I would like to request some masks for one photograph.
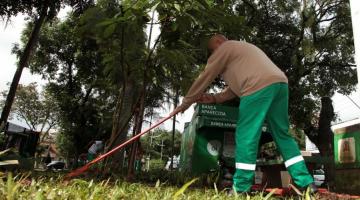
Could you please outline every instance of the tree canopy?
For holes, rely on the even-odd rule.
[[[31,83],[28,85],[19,85],[17,90],[17,94],[15,100],[10,116],[26,123],[30,129],[41,132],[44,134],[42,138],[46,136],[51,128],[56,128],[58,121],[59,111],[58,107],[54,103],[54,98],[47,91],[39,92],[38,87],[36,83]],[[3,105],[6,98],[7,91],[2,91],[1,105]]]
[[[133,133],[137,133],[141,129],[144,119],[155,114],[154,110],[174,101],[177,92],[183,96],[198,73],[206,64],[208,54],[206,50],[209,37],[215,33],[222,33],[230,39],[250,42],[258,46],[285,72],[289,79],[290,95],[290,117],[293,130],[304,133],[323,150],[331,143],[329,131],[330,124],[334,116],[330,97],[336,92],[347,94],[355,89],[356,79],[353,56],[354,52],[349,3],[343,0],[323,1],[308,0],[304,1],[261,0],[257,1],[218,1],[204,0],[130,1],[100,0],[95,3],[90,4],[79,13],[74,8],[64,20],[55,19],[41,28],[36,50],[29,62],[32,73],[41,74],[48,82],[46,88],[54,97],[61,111],[59,115],[62,136],[61,141],[73,141],[75,156],[85,151],[86,143],[97,137],[107,140],[108,148],[120,143]],[[28,41],[33,25],[29,24],[24,31],[22,43]],[[223,88],[224,84],[218,77],[213,84]],[[158,30],[158,35],[153,32],[146,32],[147,28]],[[22,54],[21,47],[14,51]]]

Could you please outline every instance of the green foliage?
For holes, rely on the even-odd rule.
[[[319,101],[321,96],[331,96],[336,91],[346,94],[353,90],[356,83],[356,74],[353,63],[354,63],[353,56],[354,52],[352,34],[349,4],[341,1],[329,1],[322,3],[315,1],[309,1],[305,4],[294,1],[285,3],[281,1],[270,2],[266,1],[252,2],[244,1],[235,6],[238,13],[248,13],[245,18],[245,25],[249,27],[252,31],[248,36],[248,40],[256,44],[266,52],[270,57],[287,75],[289,79],[290,91],[290,114],[292,122],[298,127],[302,128],[313,119],[319,111]],[[233,32],[230,28],[228,32]],[[236,34],[243,35],[241,32]]]
[[[103,66],[102,73],[106,76],[108,83],[116,90],[112,93],[116,95],[112,121],[113,121],[112,133],[109,144],[110,148],[126,139],[127,130],[130,126],[130,121],[133,116],[135,107],[140,105],[139,100],[141,95],[145,93],[146,87],[146,74],[149,63],[149,52],[146,48],[146,36],[144,31],[147,20],[147,12],[151,7],[149,3],[145,1],[141,1],[142,3],[134,3],[130,1],[117,2],[106,0],[98,2],[96,6],[86,11],[80,20],[79,32],[82,38],[87,39],[92,38],[96,43],[98,52]]]
[[[180,91],[180,95],[184,95],[193,80],[205,65],[208,55],[206,51],[208,38],[215,32],[223,33],[231,39],[244,40],[254,43],[266,52],[269,56],[289,77],[290,93],[290,121],[298,128],[303,129],[313,124],[319,110],[319,97],[330,96],[335,92],[348,93],[354,89],[356,78],[353,62],[353,46],[349,5],[339,0],[322,2],[310,0],[305,2],[276,0],[242,1],[179,0],[161,1],[127,1],[100,0],[80,14],[75,12],[70,14],[64,21],[55,20],[43,28],[40,34],[38,48],[30,62],[31,72],[40,74],[49,81],[47,89],[55,98],[55,102],[61,110],[60,121],[61,132],[73,140],[77,154],[85,151],[86,144],[92,139],[99,136],[118,142],[125,139],[129,128],[132,124],[135,111],[142,114],[141,105],[145,105],[144,116],[152,116],[155,108],[163,106],[165,102],[173,103],[176,91]],[[152,22],[159,26],[160,34],[155,38],[145,33],[146,28]],[[149,15],[154,10],[158,15],[158,20],[153,22]],[[23,43],[32,29],[30,25],[24,33]],[[158,159],[159,149],[148,152]],[[215,85],[224,86],[219,78]]]
[[[57,148],[59,152],[63,157],[68,158],[73,156],[70,155],[74,155],[76,152],[76,145],[75,143],[72,135],[60,132],[60,133],[57,134],[56,138],[56,142]]]
[[[122,5],[115,4],[110,6],[108,1],[104,0],[98,2],[97,6],[94,7],[87,10],[81,18],[79,32],[84,38],[93,38],[98,46],[98,50],[101,56],[105,68],[103,72],[108,75],[111,81],[116,84],[120,84],[123,80],[128,78],[142,80],[145,58],[146,60],[145,49],[145,45],[146,39],[144,29],[146,21],[142,19],[147,16],[146,9],[142,7],[134,8],[130,1],[124,1]]]
[[[201,181],[193,181],[199,179],[188,180],[178,187],[158,180],[148,184],[134,183],[129,183],[119,179],[115,180],[110,178],[106,180],[99,180],[93,179],[89,180],[75,179],[64,183],[61,176],[35,175],[19,175],[13,178],[12,174],[8,174],[0,178],[0,194],[5,200],[21,199],[72,199],[93,199],[95,200],[102,199],[174,199],[175,194],[177,199],[212,199],[216,200],[229,199],[245,200],[246,199],[260,200],[269,199],[303,199],[299,197],[276,197],[271,193],[266,195],[262,193],[258,193],[250,196],[237,194],[229,196],[225,190],[219,191],[212,188],[200,187],[193,187]],[[310,198],[318,199],[322,197],[318,195]]]
[[[174,194],[173,198],[176,199],[185,192],[186,189],[192,184],[196,181],[198,180],[198,178],[194,178],[196,179],[193,179],[185,184]]]
[[[319,111],[319,101],[321,96],[331,96],[335,92],[348,93],[354,89],[356,82],[356,75],[353,57],[354,53],[349,4],[341,1],[327,1],[323,3],[316,1],[307,1],[306,5],[297,1],[261,1],[227,1],[215,2],[208,4],[206,13],[202,10],[201,6],[196,6],[198,1],[179,3],[180,7],[184,13],[178,13],[177,9],[163,10],[159,9],[160,19],[164,20],[162,27],[162,34],[164,31],[164,39],[169,40],[165,45],[172,46],[178,41],[184,41],[200,50],[195,61],[202,65],[206,59],[206,54],[202,53],[206,46],[206,40],[210,32],[221,32],[231,39],[248,41],[255,44],[265,51],[269,56],[289,77],[290,93],[290,114],[292,122],[299,128],[303,128],[311,122]],[[192,21],[183,19],[188,8],[193,13],[200,12],[203,16],[192,15],[201,25],[197,25]],[[175,27],[183,27],[177,31],[166,29],[167,16],[172,16],[170,23],[180,23]],[[178,1],[170,1],[170,4]],[[172,7],[167,5],[167,9]],[[193,49],[189,48],[188,52]]]
[[[20,13],[25,13],[30,14],[30,15],[34,13],[34,9],[37,13],[40,13],[43,8],[44,10],[44,4],[48,5],[50,3],[46,3],[41,0],[35,0],[19,1],[5,0],[0,2],[0,16],[3,17],[9,17],[14,16]],[[61,7],[61,1],[55,1],[49,5],[48,9],[48,15],[53,17]]]
[[[102,181],[98,182],[91,180],[92,181],[87,181],[76,179],[66,184],[61,183],[61,179],[45,179],[43,178],[28,180],[24,178],[14,178],[9,175],[6,182],[2,179],[0,181],[0,195],[10,200],[15,199],[94,199],[171,199],[178,189],[173,187],[166,187],[160,183],[159,187],[150,186],[143,185],[139,183],[128,183],[120,181]],[[189,190],[184,193],[189,198],[200,198],[214,195],[211,190]],[[223,194],[215,199],[225,198],[226,194]]]
[[[29,15],[33,23],[33,27],[28,35],[27,34],[28,38],[26,42],[24,42],[23,49],[18,51],[19,62],[12,81],[1,116],[0,120],[0,124],[2,128],[7,121],[16,93],[16,92],[23,69],[29,65],[29,59],[31,58],[32,52],[37,43],[40,30],[42,26],[46,21],[50,21],[56,16],[62,5],[63,1],[56,1],[46,0],[36,1],[38,0],[30,1],[9,1],[7,0],[0,3],[0,16],[3,18],[7,17],[9,22],[11,16],[21,13],[25,13]],[[84,0],[66,0],[66,2],[74,6],[77,4],[82,4]]]
[[[148,134],[141,138],[140,142],[145,155],[145,156],[150,155],[151,160],[152,159],[160,159],[160,156],[162,152],[163,160],[167,161],[171,157],[172,149],[172,131],[167,131],[163,129],[155,129],[154,131]],[[181,134],[177,131],[175,132],[174,143],[174,155],[178,155],[180,154],[181,142]],[[162,169],[165,165],[165,163],[162,167]],[[164,145],[163,147],[161,146]]]
[[[15,1],[9,0],[4,0],[0,2],[0,17],[6,17],[10,18],[11,16],[15,16],[21,13],[25,13],[31,15],[35,13],[40,13],[43,8],[44,10],[44,6],[46,5],[48,6],[47,10],[47,14],[50,19],[54,17],[63,5],[70,5],[76,10],[80,11],[86,8],[90,5],[93,4],[93,0],[64,0],[60,1],[28,0]]]
[[[46,94],[52,97],[51,106],[60,108],[57,114],[59,125],[59,130],[63,138],[59,139],[61,148],[68,147],[66,152],[64,148],[64,155],[73,157],[87,151],[87,146],[90,141],[98,137],[102,138],[106,136],[111,128],[111,116],[114,105],[115,99],[113,86],[107,80],[103,73],[103,66],[97,48],[95,41],[91,39],[82,39],[78,33],[77,26],[78,18],[75,16],[69,16],[69,18],[62,22],[56,20],[51,24],[44,26],[40,33],[38,47],[34,53],[33,57],[30,61],[30,70],[34,73],[42,75],[44,79],[48,80],[45,90]],[[26,32],[25,30],[23,40],[26,41]],[[74,141],[69,142],[69,138]]]
[[[192,7],[204,15],[193,17],[200,22],[198,26],[194,23],[188,23],[184,29],[177,31],[166,29],[165,21],[162,25],[165,39],[170,40],[165,45],[172,46],[178,41],[184,41],[204,51],[206,43],[202,42],[208,38],[207,34],[213,32],[224,33],[229,39],[240,40],[245,40],[258,46],[288,75],[290,90],[290,101],[289,112],[291,121],[297,128],[304,129],[314,125],[320,109],[320,98],[324,96],[331,96],[336,92],[347,94],[355,89],[357,80],[353,56],[354,51],[349,4],[340,0],[323,2],[315,1],[283,1],[279,0],[271,1],[264,0],[256,1],[214,1],[208,5],[206,13],[200,7]],[[167,14],[174,17],[169,19],[172,23],[183,18],[182,14],[175,15],[177,9],[159,11],[160,16],[164,15],[164,21]],[[195,60],[200,65],[206,62],[206,54],[198,53]],[[186,11],[188,5],[192,6],[197,3],[190,4],[186,1],[178,4]],[[222,86],[221,81],[217,80],[215,85]],[[187,24],[182,21],[182,25]]]
[[[149,165],[149,170],[152,171],[157,170],[161,169],[160,170],[164,169],[166,162],[164,160],[160,159],[152,159],[148,162],[150,162]],[[156,179],[159,178],[155,176],[154,178]],[[161,174],[156,174],[159,175]]]
[[[11,110],[10,116],[15,117],[20,121],[24,120],[29,127],[34,130],[47,133],[50,129],[55,127],[57,124],[58,120],[57,120],[59,109],[56,105],[53,104],[54,97],[49,94],[45,91],[43,92],[39,92],[36,83],[31,83],[28,85],[19,85],[16,92],[16,97]],[[4,104],[8,91],[2,91],[2,95],[1,104]],[[45,128],[47,129],[45,132]]]

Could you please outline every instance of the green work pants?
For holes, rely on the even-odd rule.
[[[300,187],[305,187],[314,181],[309,173],[300,152],[297,144],[293,138],[289,133],[288,104],[288,85],[285,83],[274,83],[250,95],[242,97],[241,98],[239,109],[239,116],[237,124],[235,139],[236,139],[236,146],[235,161],[236,171],[233,178],[234,188],[237,192],[248,192],[251,188],[254,178],[254,172],[256,168],[256,163],[258,147],[264,121],[266,120],[270,132],[282,157],[285,162],[285,165],[296,185]]]

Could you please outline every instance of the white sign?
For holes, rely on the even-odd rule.
[[[338,159],[340,163],[353,163],[356,161],[355,144],[355,138],[353,137],[348,138],[340,139],[338,142]]]
[[[209,141],[207,145],[207,149],[210,155],[214,156],[218,156],[219,154],[219,152],[221,148],[221,142],[218,140],[213,140]]]

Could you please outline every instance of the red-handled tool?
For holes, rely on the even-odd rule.
[[[148,128],[142,132],[138,134],[121,144],[117,146],[111,150],[106,153],[99,156],[85,165],[81,167],[74,170],[68,174],[67,175],[65,178],[65,179],[69,179],[73,177],[77,176],[84,172],[88,170],[90,166],[100,161],[114,153],[124,147],[138,139],[143,135],[151,130],[155,128],[172,117],[178,113],[171,113],[170,115],[162,119],[152,126]]]

